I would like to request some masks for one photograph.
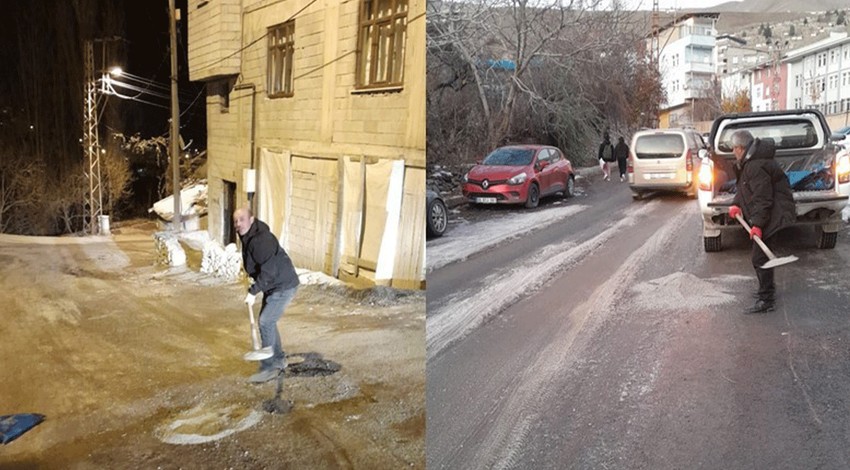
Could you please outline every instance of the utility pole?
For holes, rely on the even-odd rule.
[[[179,121],[178,78],[177,43],[176,39],[177,29],[178,11],[175,7],[175,0],[169,0],[170,36],[171,74],[171,129],[170,133],[171,145],[171,161],[173,177],[173,187],[174,209],[172,223],[174,231],[182,231],[181,213],[182,215],[180,196],[181,189],[179,164],[180,152]]]
[[[99,218],[102,214],[102,190],[101,181],[97,99],[97,88],[95,80],[93,42],[90,38],[84,42],[84,102],[83,141],[84,154],[88,164],[88,169],[86,173],[89,183],[89,191],[84,196],[83,232],[97,235]]]

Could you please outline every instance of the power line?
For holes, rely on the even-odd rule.
[[[262,35],[236,51],[228,55],[217,61],[210,64],[205,65],[205,67],[212,67],[221,63],[242,52],[257,43],[267,38],[267,35]],[[299,10],[286,20],[284,22],[290,21],[294,19],[301,13],[317,1],[318,0],[311,0],[309,3]]]

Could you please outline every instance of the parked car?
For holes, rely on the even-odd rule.
[[[564,197],[573,197],[575,175],[570,161],[564,157],[563,153],[555,147],[539,145],[518,145],[498,148],[489,154],[482,162],[475,166],[463,177],[462,194],[472,204],[525,204],[525,207],[532,208],[537,206],[541,197],[562,193]]]
[[[431,237],[439,237],[443,235],[447,227],[448,217],[448,212],[444,201],[440,195],[435,191],[428,189],[426,192],[426,219],[427,235]]]
[[[706,147],[702,138],[696,130],[683,128],[641,130],[633,135],[630,151],[628,174],[630,185],[634,199],[640,199],[644,193],[658,191],[672,191],[684,193],[690,197],[697,197],[697,172],[698,152]]]

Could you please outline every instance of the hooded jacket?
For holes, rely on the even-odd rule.
[[[738,171],[737,190],[732,203],[741,207],[745,219],[753,226],[758,226],[762,231],[765,239],[796,221],[796,210],[789,181],[785,173],[774,160],[776,146],[770,141],[755,139],[748,150],[742,163],[736,163]]]
[[[298,286],[300,282],[291,260],[270,230],[267,224],[255,218],[253,223],[245,235],[241,235],[243,265],[248,275],[255,281],[248,292],[255,295],[262,291],[266,295]]]

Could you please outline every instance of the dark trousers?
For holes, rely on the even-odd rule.
[[[625,159],[618,159],[618,164],[620,176],[622,177],[626,176],[627,166],[627,160]]]
[[[752,261],[759,283],[758,296],[760,300],[771,302],[774,301],[775,296],[774,269],[763,269],[759,268],[770,259],[753,239],[752,244]],[[774,237],[770,237],[762,240],[769,249],[773,251],[772,241]]]

